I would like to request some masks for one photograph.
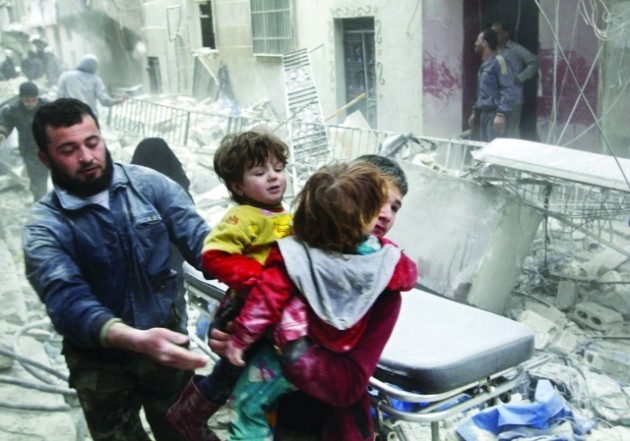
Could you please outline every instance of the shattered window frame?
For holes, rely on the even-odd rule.
[[[292,4],[291,0],[251,0],[251,14],[253,45],[253,51],[255,55],[282,55],[291,51],[292,47],[293,36],[291,19],[292,15]]]

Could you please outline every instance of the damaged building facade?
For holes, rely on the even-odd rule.
[[[0,5],[3,29],[11,29],[11,17],[27,33],[40,32],[68,67],[74,67],[84,53],[97,53],[102,62],[102,74],[112,91],[142,88],[143,93],[191,95],[198,100],[215,98],[220,84],[244,107],[267,100],[280,120],[287,117],[284,89],[282,54],[305,48],[310,56],[324,118],[336,124],[358,108],[371,128],[391,132],[406,132],[443,138],[454,138],[464,134],[472,103],[479,59],[472,49],[479,29],[499,19],[515,27],[514,38],[540,58],[539,76],[526,82],[523,124],[525,138],[587,151],[628,156],[629,127],[622,119],[628,110],[628,29],[629,1],[613,0],[594,2],[567,0],[525,0],[517,3],[497,0],[397,1],[318,0],[313,2],[228,0],[147,1],[127,0],[122,2],[57,0],[36,2],[16,1]]]

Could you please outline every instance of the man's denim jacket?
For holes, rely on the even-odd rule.
[[[203,240],[210,228],[198,213],[188,194],[177,184],[159,173],[144,167],[116,164],[109,192],[110,210],[77,197],[58,187],[31,208],[31,216],[23,231],[23,243],[27,278],[45,304],[49,315],[56,330],[76,345],[87,347],[102,346],[101,333],[105,324],[116,318],[133,327],[143,329],[163,326],[176,314],[180,330],[185,330],[186,322],[185,298],[177,296],[176,275],[170,266],[169,240],[177,246],[186,261],[199,269]]]

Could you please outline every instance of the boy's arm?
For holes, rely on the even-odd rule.
[[[206,277],[216,279],[237,291],[250,288],[260,277],[262,270],[262,264],[253,257],[246,257],[243,253],[252,246],[251,222],[240,212],[244,207],[238,206],[230,209],[223,218],[204,239],[201,258],[202,262],[202,270]]]

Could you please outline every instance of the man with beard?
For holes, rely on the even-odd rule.
[[[186,313],[185,298],[177,292],[176,273],[170,266],[169,242],[175,244],[186,260],[200,269],[201,246],[210,228],[197,213],[191,199],[180,186],[160,173],[144,167],[114,163],[101,135],[98,121],[89,105],[75,99],[64,98],[43,106],[36,113],[33,124],[33,134],[39,148],[39,158],[51,171],[54,190],[33,206],[23,234],[26,276],[45,305],[56,331],[63,336],[63,351],[70,373],[69,383],[77,392],[92,438],[96,441],[150,441],[138,415],[142,407],[156,441],[168,441],[181,439],[165,418],[165,412],[177,399],[192,375],[194,369],[205,365],[206,359],[187,350]]]
[[[35,83],[28,81],[19,85],[19,99],[0,110],[0,144],[11,134],[13,129],[17,129],[18,137],[19,151],[24,163],[25,169],[30,181],[30,190],[33,196],[33,200],[36,201],[43,197],[47,191],[48,171],[38,158],[38,149],[32,134],[31,127],[36,110],[49,101],[39,97],[39,89]]]
[[[480,141],[489,142],[498,137],[505,137],[515,100],[515,93],[513,75],[506,60],[502,55],[496,53],[498,42],[497,32],[492,29],[486,29],[478,34],[475,44],[475,52],[481,56],[482,62],[478,72],[477,85],[477,93],[473,107],[473,111],[470,116],[468,122],[471,129],[478,130]]]

